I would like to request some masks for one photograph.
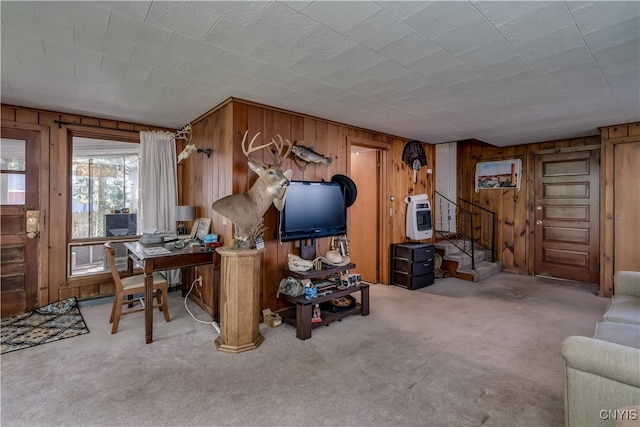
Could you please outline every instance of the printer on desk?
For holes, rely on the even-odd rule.
[[[160,245],[164,244],[166,238],[171,237],[174,233],[168,231],[164,231],[150,230],[148,231],[143,231],[142,237],[140,238],[139,243],[145,245]]]

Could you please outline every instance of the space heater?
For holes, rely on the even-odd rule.
[[[406,236],[412,240],[417,240],[430,239],[432,236],[432,219],[430,203],[429,203],[427,194],[421,194],[417,195],[404,197],[407,204],[406,227]]]

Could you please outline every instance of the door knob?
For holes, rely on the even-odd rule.
[[[536,220],[536,225],[542,225],[542,220]]]

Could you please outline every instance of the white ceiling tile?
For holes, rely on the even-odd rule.
[[[320,79],[323,83],[342,89],[350,88],[355,85],[363,82],[368,79],[363,74],[343,69],[339,69],[333,73]]]
[[[508,45],[498,31],[487,23],[483,18],[479,17],[476,20],[463,27],[459,27],[452,30],[433,39],[436,44],[449,53],[456,56],[478,49],[489,46],[495,43],[506,46]]]
[[[149,75],[151,73],[152,67],[134,64],[127,61],[121,61],[117,59],[108,57],[104,57],[102,61],[101,68],[105,73],[127,77],[142,80],[146,79]]]
[[[500,26],[545,7],[552,2],[548,2],[535,0],[529,1],[487,1],[473,0],[471,2],[478,11],[490,22],[495,26]]]
[[[3,8],[1,14],[3,29],[3,38],[5,30],[21,34],[26,37],[33,37],[33,28],[38,28],[38,38],[43,38],[60,43],[73,44],[73,26],[62,23],[36,15],[32,7],[29,13],[19,9]],[[21,2],[3,2],[3,7],[5,3],[23,3]]]
[[[458,60],[467,66],[472,69],[477,69],[485,67],[518,57],[520,57],[519,53],[508,43],[501,39],[482,46],[455,56]]]
[[[111,13],[111,17],[106,34],[111,37],[126,41],[130,43],[147,45],[162,48],[166,47],[173,34],[173,31],[140,21],[115,13]]]
[[[223,51],[221,48],[199,41],[194,40],[175,33],[168,43],[165,49],[168,53],[186,58],[196,63],[207,65],[212,63],[216,57],[220,55]]]
[[[312,32],[322,26],[319,23],[306,16],[299,13],[286,6],[276,2],[272,2],[265,8],[257,18],[250,23],[249,28],[276,40],[286,40],[293,41]]]
[[[624,1],[618,2],[613,8],[609,2],[603,1],[590,1],[588,2],[566,2],[569,8],[576,24],[582,34],[588,34],[592,32],[623,23],[632,17],[640,15],[640,2],[636,1]]]
[[[293,46],[289,44],[268,39],[265,40],[252,51],[250,52],[250,56],[263,62],[279,67],[286,68],[294,65],[310,55],[309,53],[302,49]]]
[[[153,68],[147,77],[147,81],[155,82],[159,83],[179,89],[184,89],[188,88],[194,79],[185,77],[174,72],[168,72],[157,68]]]
[[[354,26],[344,33],[345,35],[360,43],[373,49],[378,49],[402,38],[408,35],[414,30],[410,27],[393,15],[384,10],[382,10]]]
[[[594,31],[588,34],[584,35],[584,41],[592,51],[597,51],[622,44],[629,41],[638,40],[640,36],[640,18],[637,16],[630,16],[628,20],[617,24]]]
[[[373,2],[363,1],[340,1],[336,2],[314,1],[302,10],[302,13],[312,19],[338,32],[343,33],[364,21],[381,10],[380,6]]]
[[[397,77],[403,76],[410,73],[410,69],[394,61],[390,60],[386,60],[378,64],[375,67],[367,69],[364,73],[371,79],[384,83],[389,81]]]
[[[100,34],[106,34],[111,12],[97,6],[91,2],[65,1],[39,1],[35,3],[37,15],[43,15],[50,19],[56,20],[69,25]]]
[[[434,82],[445,87],[446,87],[481,78],[475,71],[471,70],[463,64],[461,64],[455,67],[435,73],[429,74],[429,79]]]
[[[397,90],[401,92],[412,92],[420,88],[434,84],[429,80],[425,76],[418,73],[412,73],[408,72],[385,82],[386,85]]]
[[[336,64],[331,62],[323,61],[310,55],[309,55],[301,59],[296,63],[289,66],[289,70],[303,76],[313,79],[320,79],[336,71],[341,68]]]
[[[148,14],[151,6],[153,2],[144,0],[128,1],[110,0],[112,1],[96,1],[94,4],[107,10],[112,10],[120,14],[140,21],[144,21]]]
[[[386,60],[387,58],[362,45],[357,45],[334,57],[331,61],[344,68],[358,72],[362,71],[368,68],[374,67]]]
[[[43,40],[45,55],[55,61],[67,61],[72,64],[76,60],[91,61],[99,64],[103,56],[101,53],[85,49],[83,49],[70,45],[62,44],[47,40]]]
[[[4,52],[13,52],[13,56],[26,61],[29,57],[44,57],[44,49],[43,40],[40,38],[26,36],[21,33],[15,32],[11,30],[3,30],[1,41],[2,54],[3,52],[2,62],[4,62]]]
[[[135,45],[127,42],[80,29],[76,28],[74,31],[74,42],[73,44],[79,48],[88,50],[122,60],[126,60],[130,59],[134,51]]]
[[[449,69],[454,68],[462,64],[459,60],[447,52],[441,50],[423,57],[419,58],[416,60],[405,65],[410,69],[423,74],[427,76],[433,73],[437,73]]]
[[[580,47],[568,49],[533,61],[531,61],[531,65],[538,71],[543,74],[570,67],[577,64],[593,61],[593,57],[585,45]]]
[[[214,61],[212,64],[215,68],[221,69],[239,76],[245,76],[247,77],[251,76],[257,72],[263,64],[262,62],[246,56],[237,54],[229,51],[223,51]]]
[[[433,53],[440,51],[440,47],[419,32],[412,32],[404,37],[378,49],[379,53],[402,64],[407,64],[427,55]]]
[[[400,19],[404,20],[431,5],[434,1],[386,1],[378,3],[384,9],[396,16]]]
[[[632,40],[627,42],[620,44],[601,50],[592,52],[594,58],[602,68],[605,68],[607,64],[615,63],[621,61],[632,60],[640,58],[640,40]],[[640,63],[639,59],[638,63]]]
[[[564,2],[549,2],[542,7],[528,12],[517,18],[497,26],[498,30],[512,45],[518,46],[531,40],[537,38],[541,35],[556,31],[561,28],[574,27],[574,24]]]
[[[475,70],[482,77],[489,81],[496,81],[525,72],[532,69],[529,63],[520,57],[516,56],[484,67],[481,67]]]
[[[222,17],[228,21],[238,23],[242,25],[247,26],[257,18],[270,3],[269,1],[246,1],[194,1],[190,3],[198,10],[207,14]]]
[[[264,36],[242,26],[242,25],[221,19],[219,19],[207,34],[204,36],[203,41],[240,54],[248,54],[258,46],[264,42]]]
[[[517,46],[516,49],[523,57],[529,61],[536,61],[549,55],[584,46],[584,40],[574,27],[568,26],[548,33],[539,37],[531,37],[531,39]]]
[[[218,18],[196,9],[191,4],[183,2],[159,1],[153,1],[151,7],[144,22],[154,25],[172,30],[178,33],[197,40],[201,40],[210,30],[213,26]]]
[[[463,27],[469,23],[475,21],[478,17],[479,13],[469,2],[443,1],[435,1],[428,5],[428,7],[418,11],[404,20],[410,26],[433,40],[437,37],[446,33],[456,28]]]
[[[323,60],[331,60],[340,54],[357,45],[357,43],[343,35],[331,29],[324,27],[318,27],[306,33],[301,35],[294,44],[295,47]]]
[[[300,77],[300,75],[296,73],[274,66],[270,64],[262,64],[258,69],[252,76],[253,78],[262,82],[270,82],[276,85],[285,86],[292,81]]]
[[[133,63],[138,65],[151,67],[163,72],[172,73],[176,73],[179,68],[185,60],[183,57],[178,57],[163,50],[147,46],[138,45],[135,48],[130,60]]]
[[[185,59],[176,72],[180,75],[191,79],[195,78],[207,68],[207,66],[193,61],[189,59]]]

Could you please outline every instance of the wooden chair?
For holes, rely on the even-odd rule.
[[[132,299],[134,295],[144,293],[145,288],[144,279],[144,275],[139,275],[123,278],[121,279],[114,260],[114,250],[111,242],[104,243],[104,250],[113,278],[115,286],[115,293],[110,320],[113,324],[111,333],[114,334],[117,332],[121,315],[124,315],[144,311],[144,298],[140,297]],[[168,284],[166,278],[157,272],[153,272],[153,289],[156,295],[157,302],[152,308],[159,308],[159,310],[164,312],[164,317],[166,322],[170,322],[170,320],[167,303],[168,291]],[[128,307],[132,307],[139,302],[142,308],[123,310],[125,303]],[[125,295],[128,299],[125,301]]]

